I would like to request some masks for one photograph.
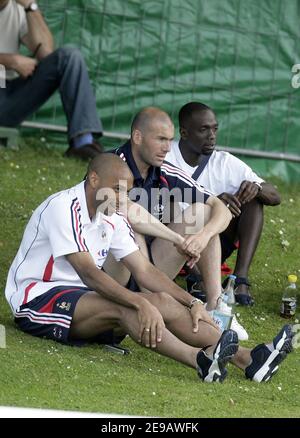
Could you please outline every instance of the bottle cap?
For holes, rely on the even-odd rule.
[[[291,275],[288,275],[288,281],[291,283],[296,283],[297,281],[297,276],[293,274],[289,274]]]

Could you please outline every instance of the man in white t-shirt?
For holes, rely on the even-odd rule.
[[[278,365],[291,350],[292,326],[285,325],[270,344],[261,344],[251,350],[239,347],[237,334],[232,330],[226,330],[221,334],[201,302],[179,287],[145,258],[135,243],[133,232],[125,217],[117,211],[127,201],[127,194],[133,185],[133,176],[126,163],[116,155],[107,154],[94,158],[89,166],[86,180],[76,186],[48,197],[34,212],[27,226],[18,252],[9,271],[5,294],[20,329],[35,336],[42,337],[69,344],[78,344],[93,340],[102,343],[115,342],[128,334],[137,342],[158,352],[196,369],[200,378],[206,382],[223,381],[227,373],[225,365],[230,360],[245,372],[246,378],[258,381],[267,380],[278,369]],[[119,284],[101,269],[109,250],[117,261],[121,260],[142,286],[152,293],[134,293]]]
[[[234,273],[237,277],[235,284],[237,301],[244,305],[250,305],[254,302],[249,290],[250,284],[248,278],[248,272],[260,238],[263,226],[263,205],[278,205],[280,201],[280,196],[274,187],[261,178],[245,163],[229,153],[215,150],[218,125],[215,114],[211,108],[201,103],[192,102],[183,106],[179,113],[180,138],[179,142],[173,142],[171,151],[167,155],[166,160],[186,171],[191,176],[201,185],[216,195],[225,203],[232,213],[233,218],[228,228],[220,235],[222,246],[222,261],[225,261],[236,248],[235,243],[239,242],[237,257]]]
[[[54,50],[53,38],[41,13],[37,4],[31,0],[0,0],[0,63],[5,69],[6,82],[5,87],[0,89],[0,126],[13,127],[17,126],[46,102],[55,91],[59,90],[68,123],[68,135],[69,147],[65,156],[75,156],[84,159],[94,157],[102,151],[100,145],[94,141],[93,134],[102,135],[102,125],[97,114],[96,104],[94,94],[90,83],[86,65],[82,56],[78,50],[65,47]],[[24,44],[32,54],[32,57],[20,55],[19,50],[20,44]]]

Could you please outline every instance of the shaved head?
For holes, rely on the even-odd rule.
[[[127,203],[127,194],[133,185],[133,176],[131,171],[125,162],[117,155],[110,153],[102,153],[94,158],[90,163],[88,167],[86,183],[85,187],[88,207],[90,217],[94,216],[98,208],[103,214],[110,215],[120,208],[119,206]]]
[[[134,130],[138,130],[143,133],[148,130],[150,130],[158,123],[170,124],[173,125],[173,124],[168,114],[162,110],[156,107],[146,107],[137,113],[133,120],[131,128],[131,134]]]
[[[88,176],[93,172],[95,172],[104,180],[112,174],[112,173],[119,178],[127,179],[132,177],[131,171],[126,163],[117,155],[110,153],[102,153],[104,154],[97,155],[94,159],[90,161],[87,172]]]
[[[174,126],[172,121],[167,113],[160,109],[155,107],[146,107],[139,112],[134,118],[131,129],[131,138],[132,152],[136,163],[139,169],[142,174],[143,178],[147,177],[147,173],[150,166],[158,167],[162,165],[166,155],[170,151],[171,143],[174,137]]]

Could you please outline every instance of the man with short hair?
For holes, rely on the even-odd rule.
[[[18,326],[21,330],[32,335],[50,339],[70,345],[78,345],[90,341],[105,343],[122,339],[127,334],[137,342],[197,370],[199,377],[206,382],[223,381],[227,373],[225,366],[229,360],[244,371],[247,378],[257,381],[267,381],[277,370],[279,364],[292,349],[292,328],[288,325],[284,326],[270,344],[260,344],[252,350],[239,347],[236,333],[230,329],[220,334],[201,302],[194,299],[148,261],[139,250],[135,242],[132,230],[124,216],[118,213],[119,206],[127,202],[127,193],[133,185],[133,177],[127,165],[117,155],[105,154],[95,158],[89,165],[86,180],[76,186],[50,196],[35,210],[25,230],[21,245],[9,271],[5,293]],[[102,268],[109,249],[117,261],[121,260],[142,286],[152,293],[134,293],[122,286],[104,272]]]
[[[226,260],[236,248],[236,241],[239,245],[234,273],[237,277],[235,283],[236,300],[243,305],[250,305],[254,302],[249,290],[250,284],[248,278],[248,272],[260,238],[263,226],[263,205],[273,206],[280,204],[280,197],[274,186],[260,178],[252,169],[239,159],[227,152],[215,150],[218,126],[215,114],[211,108],[204,104],[197,102],[190,102],[182,107],[179,114],[180,138],[179,142],[174,141],[166,159],[183,170],[200,184],[213,193],[228,207],[232,214],[232,219],[226,230],[221,233],[222,255],[222,263]]]
[[[164,161],[174,136],[174,126],[168,114],[158,108],[151,107],[142,109],[135,117],[132,124],[130,141],[114,151],[127,163],[134,176],[134,187],[130,194],[131,199],[140,203],[156,218],[163,222],[169,228],[186,237],[186,248],[201,255],[197,263],[201,267],[208,292],[208,310],[214,309],[221,292],[221,284],[219,272],[220,252],[219,233],[227,227],[231,217],[229,210],[215,197],[201,187],[186,174],[179,169]],[[174,279],[186,260],[186,255],[176,251],[172,243],[146,235],[146,240],[138,234],[137,238],[142,249],[159,269],[166,273],[170,278]],[[180,201],[186,202],[190,205],[183,214],[175,208]],[[193,219],[195,223],[193,231],[187,234]],[[170,191],[174,196],[167,199]]]
[[[67,119],[69,148],[66,152],[66,156],[72,156],[84,159],[92,158],[102,152],[101,145],[95,141],[93,135],[102,135],[102,125],[97,114],[95,98],[90,82],[85,62],[79,50],[65,47],[54,50],[53,38],[37,4],[31,0],[0,0],[0,63],[6,68],[6,87],[0,90],[0,126],[13,127],[17,126],[46,102],[55,91],[59,90]],[[32,57],[24,56],[19,54],[19,47],[22,42],[33,53]]]
[[[220,270],[221,254],[219,235],[228,225],[231,218],[231,213],[215,196],[199,185],[185,173],[165,160],[166,155],[169,151],[174,135],[174,126],[168,114],[158,108],[150,107],[141,110],[135,117],[132,124],[130,141],[114,151],[127,163],[134,175],[134,187],[130,195],[131,199],[140,203],[156,218],[166,225],[165,229],[175,231],[186,238],[185,244],[177,252],[171,241],[167,241],[162,237],[152,233],[146,233],[137,229],[135,224],[132,225],[142,251],[155,265],[172,279],[176,277],[186,260],[186,256],[190,255],[193,260],[188,265],[196,265],[202,273],[207,292],[207,310],[211,311],[215,309],[222,291]],[[106,271],[123,285],[127,284],[133,290],[139,290],[139,286],[130,276],[129,272],[109,257],[105,265]],[[245,330],[234,317],[231,328],[239,333],[239,340],[245,340],[248,336]],[[188,206],[183,213],[179,207],[182,202]],[[147,234],[145,238],[140,234]],[[195,252],[198,258],[195,260]]]

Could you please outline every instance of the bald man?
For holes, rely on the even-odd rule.
[[[205,190],[184,172],[164,160],[174,136],[174,126],[168,115],[160,109],[150,107],[144,109],[137,114],[133,121],[131,131],[131,139],[126,144],[115,151],[128,165],[133,173],[134,179],[134,189],[131,193],[132,200],[140,202],[156,218],[166,225],[170,229],[186,237],[186,244],[183,249],[199,256],[197,263],[203,275],[208,295],[207,310],[214,309],[221,291],[220,266],[220,244],[218,234],[226,228],[230,221],[231,215],[228,209],[215,197]],[[187,253],[176,251],[172,243],[148,235],[145,242],[142,237],[136,236],[142,249],[154,263],[160,269],[173,279],[186,261]],[[124,284],[129,278],[129,273],[115,267],[107,266],[108,270]],[[181,201],[187,202],[191,205],[185,210],[184,215],[176,208]],[[168,195],[169,191],[176,192],[172,199]],[[160,196],[159,189],[165,194]]]
[[[221,250],[219,234],[226,229],[232,217],[228,208],[216,197],[202,187],[183,171],[165,160],[166,155],[170,150],[174,134],[174,126],[168,114],[158,108],[148,107],[140,111],[134,118],[131,129],[131,138],[126,144],[114,151],[118,155],[129,165],[134,177],[134,188],[130,194],[130,198],[144,206],[152,216],[165,225],[166,235],[172,230],[185,238],[185,243],[179,247],[175,241],[166,240],[154,232],[148,233],[142,230],[132,223],[138,243],[143,253],[154,265],[167,274],[170,279],[174,279],[187,260],[189,267],[196,266],[200,271],[204,281],[207,298],[207,310],[211,312],[215,309],[222,291],[220,268],[221,264]],[[130,272],[121,264],[116,262],[110,254],[105,264],[105,270],[122,285],[126,285],[132,290],[145,290],[130,276]],[[248,340],[248,334],[234,316],[231,328],[237,332],[240,340]],[[182,203],[186,208],[182,212]]]
[[[265,380],[278,369],[278,365],[291,349],[292,331],[288,325],[283,328],[270,345],[262,344],[251,350],[239,348],[237,334],[231,330],[220,333],[201,303],[179,287],[150,263],[139,251],[131,228],[123,215],[116,212],[121,204],[126,202],[127,192],[133,186],[133,176],[127,165],[117,156],[109,154],[95,158],[89,165],[86,180],[76,186],[50,196],[35,210],[27,226],[18,252],[9,271],[5,293],[19,328],[32,335],[50,339],[70,345],[78,345],[91,341],[105,343],[123,339],[126,333],[141,344],[197,370],[199,377],[206,382],[223,381],[227,374],[225,366],[229,360],[244,371],[247,378],[260,381]],[[153,293],[134,293],[123,287],[105,273],[102,268],[108,251],[125,265],[141,285]]]

